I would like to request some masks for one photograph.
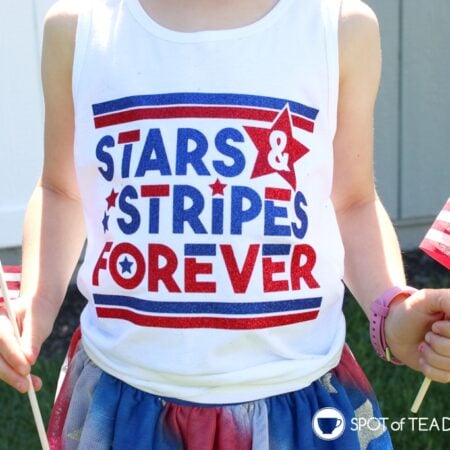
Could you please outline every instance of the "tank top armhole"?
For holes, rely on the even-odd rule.
[[[83,1],[81,6],[78,15],[74,52],[72,72],[72,91],[74,103],[78,97],[78,89],[85,60],[88,45],[91,26],[92,6],[90,1]]]
[[[328,78],[328,118],[330,137],[331,141],[333,141],[337,125],[337,118],[339,91],[339,22],[342,0],[322,0],[322,9],[324,21],[324,27]]]

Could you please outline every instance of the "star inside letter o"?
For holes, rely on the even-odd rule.
[[[251,178],[255,178],[273,173],[277,173],[287,181],[295,191],[296,187],[296,176],[294,168],[294,164],[310,150],[292,136],[292,130],[291,119],[288,104],[286,106],[273,123],[271,128],[265,128],[246,126],[244,128],[255,146],[258,153],[252,173]]]

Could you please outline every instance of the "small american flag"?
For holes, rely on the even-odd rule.
[[[420,247],[423,251],[450,270],[450,198],[449,198],[420,245]]]
[[[21,266],[3,266],[6,284],[8,289],[9,297],[11,299],[17,298],[19,295],[21,276]],[[4,302],[3,296],[0,290],[0,303]]]

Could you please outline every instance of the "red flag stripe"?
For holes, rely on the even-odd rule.
[[[442,220],[437,219],[433,224],[431,228],[433,230],[444,233],[445,234],[450,234],[450,222],[449,222]]]
[[[20,281],[7,281],[6,283],[8,290],[13,291],[19,291],[20,289]]]
[[[21,266],[3,266],[5,280],[9,296],[11,300],[19,296],[21,275]],[[0,303],[4,301],[2,292],[0,292]]]
[[[20,277],[21,271],[21,266],[12,266],[6,265],[2,267],[4,268],[5,275],[10,274],[19,274]]]
[[[450,198],[449,198],[425,236],[419,247],[431,257],[443,265],[448,269],[450,269]]]
[[[425,239],[421,244],[420,248],[432,258],[434,259],[445,267],[450,270],[450,247],[446,247],[442,244],[436,244],[436,242]]]

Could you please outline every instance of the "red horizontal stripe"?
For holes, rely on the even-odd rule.
[[[431,228],[434,230],[441,232],[445,234],[450,234],[450,224],[449,222],[437,219],[433,224]]]
[[[101,318],[120,319],[129,321],[139,326],[169,328],[204,328],[227,329],[243,330],[250,329],[260,329],[287,325],[305,321],[314,320],[318,315],[319,310],[310,311],[301,313],[285,315],[248,318],[197,317],[174,317],[147,315],[139,314],[128,310],[116,308],[105,308],[97,307],[97,315]]]
[[[271,200],[277,200],[288,201],[291,199],[291,195],[292,191],[287,189],[272,188],[268,187],[266,188],[265,189],[265,198]]]
[[[12,299],[16,298],[19,294],[20,286],[20,281],[16,279],[18,278],[20,279],[21,270],[21,266],[13,266],[7,265],[9,266],[3,266],[3,269],[5,277],[6,284],[10,298]],[[0,303],[5,302],[2,293],[0,292]]]
[[[18,281],[6,281],[6,283],[8,290],[11,290],[16,291],[20,290],[20,282]]]
[[[277,116],[279,112],[275,111],[251,108],[232,107],[190,106],[177,106],[173,107],[153,108],[146,108],[134,109],[95,117],[94,122],[96,128],[101,128],[109,126],[141,120],[156,119],[187,118],[212,118],[257,120],[269,122],[273,122]],[[312,132],[314,128],[314,122],[298,116],[292,115],[293,126]]]
[[[118,143],[121,144],[136,142],[140,140],[140,130],[138,129],[139,130],[134,130],[126,132],[123,132],[119,133],[118,139]]]
[[[424,239],[420,245],[420,248],[432,258],[434,259],[445,267],[450,270],[450,246],[446,246],[443,244],[437,243],[433,241],[427,240],[429,239]]]
[[[10,273],[21,273],[21,266],[3,266],[3,267],[5,274]]]
[[[170,195],[170,186],[168,185],[142,185],[141,188],[141,196],[144,197],[166,197]]]
[[[292,121],[295,128],[296,127],[302,129],[306,131],[313,132],[314,130],[314,122],[304,118],[297,116],[293,115],[292,117]]]
[[[440,242],[425,238],[422,242],[419,247],[422,249],[439,249],[441,252],[446,253],[448,258],[450,259],[450,245],[448,245],[444,242]]]

